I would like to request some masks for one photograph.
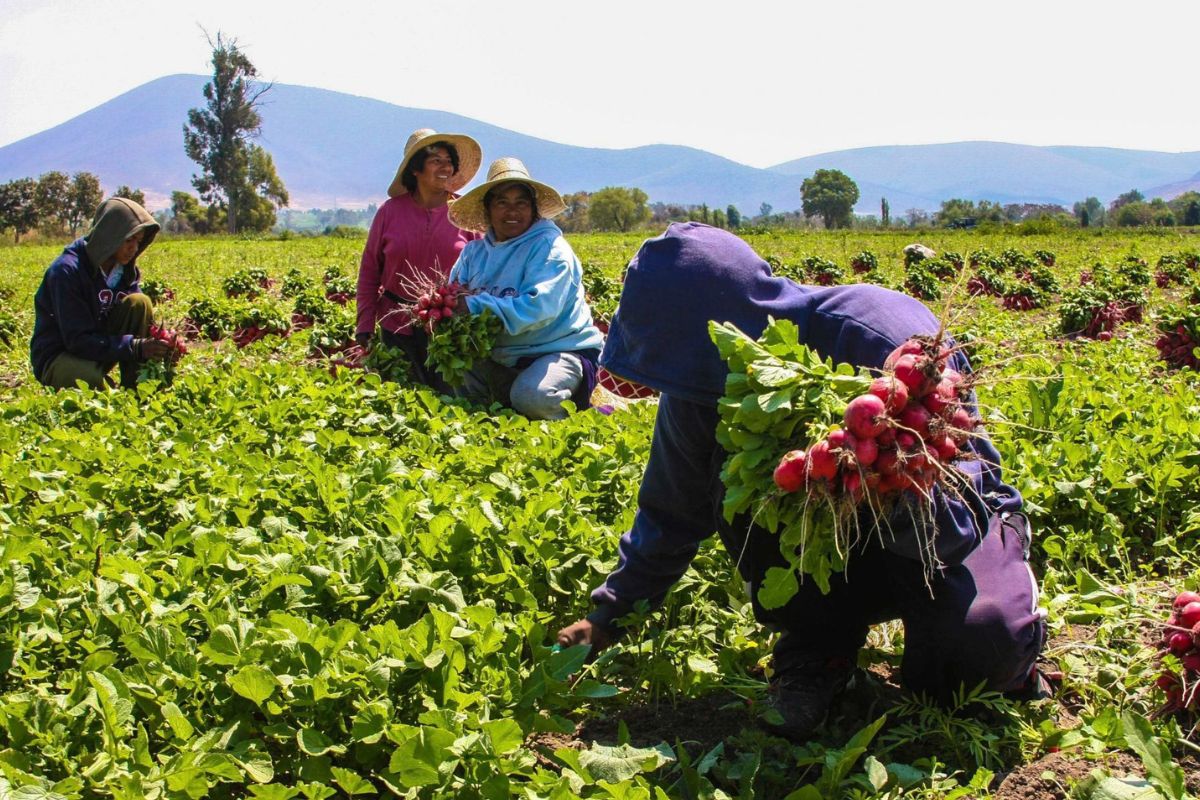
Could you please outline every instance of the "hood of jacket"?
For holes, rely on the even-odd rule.
[[[914,334],[937,332],[937,318],[918,301],[901,293],[868,284],[828,287],[807,287],[773,275],[768,264],[745,242],[729,232],[699,223],[673,223],[661,236],[647,240],[629,264],[618,308],[613,317],[600,364],[611,373],[667,394],[714,406],[723,394],[728,371],[709,335],[709,321],[729,322],[754,339],[760,336],[771,318],[792,320],[799,329],[801,341],[835,361],[877,370],[890,350]]]
[[[88,259],[97,267],[101,267],[119,248],[125,240],[143,230],[144,237],[135,256],[126,266],[134,266],[138,257],[153,241],[160,227],[147,210],[137,203],[126,198],[114,197],[104,201],[97,210],[89,230],[84,237]]]

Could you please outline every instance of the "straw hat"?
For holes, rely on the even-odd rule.
[[[406,143],[403,159],[387,192],[389,197],[397,197],[408,192],[402,182],[402,177],[412,158],[425,147],[442,142],[453,145],[457,151],[459,162],[458,172],[446,183],[451,192],[456,192],[468,183],[474,176],[481,164],[482,157],[480,145],[472,138],[463,134],[438,133],[431,129],[425,128],[413,132]]]
[[[534,191],[539,218],[549,219],[563,212],[566,206],[559,192],[547,185],[533,180],[524,164],[516,158],[506,157],[496,160],[490,165],[486,181],[459,198],[449,202],[449,216],[452,222],[461,229],[486,233],[489,223],[483,201],[484,197],[491,188],[513,181],[526,184]]]

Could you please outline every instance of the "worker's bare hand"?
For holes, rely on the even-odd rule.
[[[592,657],[613,644],[613,640],[609,633],[601,626],[595,625],[588,620],[582,619],[560,630],[557,636],[557,643],[564,647],[582,644],[592,646]]]
[[[158,359],[165,358],[173,349],[170,342],[165,341],[154,338],[143,338],[138,341],[138,350],[143,360]]]

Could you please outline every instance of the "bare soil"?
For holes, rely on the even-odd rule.
[[[1052,753],[1036,761],[1014,769],[1001,778],[993,796],[997,800],[1064,800],[1069,797],[1070,788],[1087,777],[1094,769],[1101,769],[1114,776],[1144,778],[1144,768],[1136,757],[1122,754],[1110,761],[1104,762],[1095,761],[1064,753]]]

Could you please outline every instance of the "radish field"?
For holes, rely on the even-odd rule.
[[[162,324],[192,337],[172,379],[150,374],[136,392],[46,391],[33,380],[27,361],[36,286],[63,244],[0,248],[0,798],[314,798],[360,796],[484,798],[725,798],[1190,797],[1200,793],[1200,673],[1173,599],[1200,588],[1200,265],[1200,233],[1075,231],[1028,236],[973,232],[770,232],[745,237],[778,273],[806,282],[872,281],[920,296],[970,350],[982,412],[1011,482],[1025,498],[1051,631],[1044,667],[1060,676],[1053,699],[1021,704],[968,686],[952,708],[905,694],[896,683],[904,633],[898,622],[876,627],[859,659],[863,672],[813,741],[800,745],[770,736],[757,723],[766,692],[772,634],[757,626],[730,558],[710,539],[662,609],[644,614],[629,639],[587,664],[584,648],[555,649],[553,633],[589,610],[588,594],[615,564],[617,539],[630,525],[656,413],[653,399],[540,423],[384,380],[390,364],[364,369],[352,350],[353,292],[362,239],[159,239],[138,261]],[[612,315],[623,269],[646,234],[571,235],[598,318]],[[906,265],[903,248],[916,240],[936,250],[936,258]]]

